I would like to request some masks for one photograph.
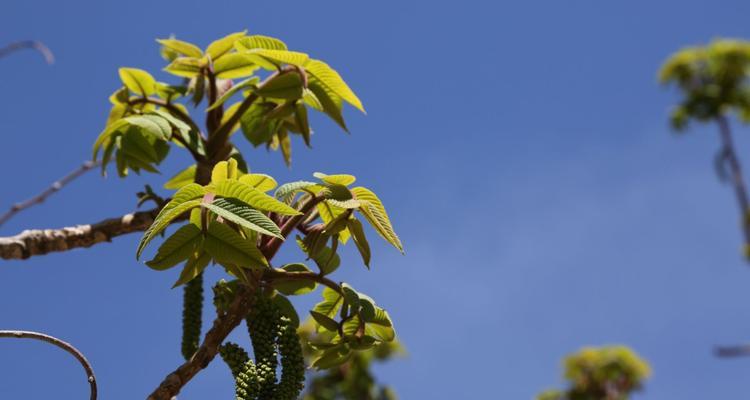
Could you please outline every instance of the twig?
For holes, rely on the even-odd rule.
[[[742,225],[745,238],[745,250],[750,249],[750,225],[749,221],[750,203],[748,199],[747,189],[744,181],[740,164],[734,146],[728,119],[723,114],[716,118],[723,147],[724,157],[728,163],[731,173],[731,182],[733,186],[742,217]]]
[[[29,40],[20,41],[14,42],[0,49],[0,59],[18,50],[25,49],[34,49],[41,53],[44,57],[47,64],[53,64],[55,60],[54,56],[50,49],[40,41]]]
[[[731,357],[746,356],[750,355],[750,345],[738,345],[734,346],[719,346],[715,348],[715,352],[716,356],[721,357]]]
[[[97,385],[94,372],[91,365],[84,355],[80,351],[70,344],[52,336],[41,333],[28,331],[6,330],[0,330],[0,338],[16,338],[35,339],[52,344],[66,351],[75,357],[84,368],[90,387],[90,400],[97,400]]]
[[[10,210],[0,216],[0,226],[2,225],[18,213],[23,210],[40,203],[44,202],[47,198],[61,189],[67,184],[79,177],[88,171],[96,167],[100,163],[91,161],[86,161],[77,169],[51,184],[48,188],[37,195],[31,198],[11,206]]]

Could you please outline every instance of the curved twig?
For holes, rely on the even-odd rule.
[[[39,194],[29,199],[15,204],[11,206],[10,210],[0,216],[0,226],[2,225],[18,213],[34,205],[42,203],[49,197],[61,189],[67,184],[99,165],[99,162],[85,161],[80,167],[58,180],[54,182],[46,189]]]
[[[0,49],[0,58],[4,57],[18,50],[25,49],[32,49],[36,50],[41,53],[44,57],[47,64],[53,64],[55,60],[54,56],[50,49],[40,41],[30,40],[25,40],[21,41],[14,42]]]
[[[19,338],[34,339],[52,344],[66,351],[75,357],[83,367],[87,376],[87,380],[90,386],[90,400],[97,400],[97,387],[95,375],[91,365],[84,355],[80,351],[70,344],[52,336],[41,333],[29,331],[5,330],[0,330],[0,338]]]

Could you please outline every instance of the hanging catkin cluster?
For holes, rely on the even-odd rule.
[[[237,344],[227,343],[220,348],[220,354],[231,370],[236,382],[236,400],[296,400],[304,386],[304,362],[300,340],[294,323],[287,317],[283,316],[277,305],[267,297],[259,296],[251,312],[246,319],[254,355],[254,361],[250,358],[245,350]],[[226,282],[220,282],[214,289],[215,295],[214,302],[218,310],[227,303]],[[280,360],[281,368],[281,378],[277,380],[277,369]]]
[[[181,351],[184,358],[188,361],[198,349],[200,341],[202,321],[203,287],[203,277],[201,273],[199,275],[187,283],[184,288],[183,315],[182,321],[183,330]]]

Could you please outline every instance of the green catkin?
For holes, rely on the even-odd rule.
[[[200,341],[202,322],[203,284],[203,275],[200,274],[185,285],[184,292],[182,328],[183,328],[182,343],[182,355],[188,361],[198,349]]]
[[[247,363],[250,359],[248,353],[241,347],[237,344],[230,342],[228,342],[219,347],[219,354],[231,370],[233,376],[236,378],[243,368],[245,363]]]
[[[282,376],[277,386],[274,400],[296,400],[304,387],[305,373],[304,359],[299,336],[294,325],[288,317],[281,317],[279,326],[278,341],[279,352],[281,360],[282,370]]]
[[[259,398],[258,396],[260,388],[259,385],[258,372],[254,363],[252,360],[248,360],[243,364],[241,369],[236,377],[236,388],[235,386],[236,400],[255,400]]]
[[[279,323],[280,315],[278,310],[274,304],[267,298],[260,296],[256,302],[255,306],[246,319],[247,324],[250,335],[255,357],[255,361],[259,388],[258,397],[259,400],[275,400],[276,372],[278,364],[276,344],[276,340],[279,329]]]

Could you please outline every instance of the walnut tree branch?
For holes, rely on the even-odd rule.
[[[52,184],[45,190],[39,194],[29,199],[15,204],[11,206],[10,210],[0,216],[0,226],[2,225],[18,213],[34,205],[42,203],[49,197],[61,189],[67,184],[79,177],[88,171],[100,164],[98,162],[86,161],[78,168]]]
[[[750,247],[750,202],[745,184],[739,159],[735,150],[728,119],[723,115],[719,115],[717,119],[724,157],[729,166],[731,183],[733,186],[742,217],[742,225],[745,238],[745,247],[746,255]]]
[[[36,50],[43,55],[47,64],[53,64],[55,59],[53,54],[48,47],[39,41],[31,40],[24,40],[11,43],[0,49],[0,59],[18,50],[25,49],[32,49]]]
[[[83,353],[70,344],[52,336],[41,333],[29,331],[5,330],[0,330],[0,338],[16,338],[35,339],[52,344],[66,351],[75,357],[85,370],[90,387],[90,400],[96,400],[97,396],[97,385],[95,375],[92,366],[83,354]]]
[[[108,242],[115,237],[130,233],[144,231],[152,224],[161,208],[155,208],[150,210],[131,213],[120,217],[106,219],[92,224],[57,229],[35,230],[26,230],[17,235],[9,237],[0,237],[0,259],[24,259],[53,252],[67,251],[76,248],[87,247],[104,242]],[[184,215],[173,222],[184,220]]]

